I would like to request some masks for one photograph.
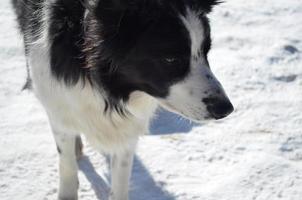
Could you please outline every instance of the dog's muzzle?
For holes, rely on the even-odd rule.
[[[230,114],[234,111],[234,108],[232,104],[228,98],[219,98],[212,97],[210,98],[204,98],[202,101],[206,104],[208,112],[209,112],[212,117],[216,119],[220,119],[224,118]]]

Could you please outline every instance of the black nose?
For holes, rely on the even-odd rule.
[[[210,114],[216,119],[221,119],[227,116],[234,111],[234,108],[230,101],[228,99],[212,98],[206,98],[202,100],[207,106],[207,109]]]

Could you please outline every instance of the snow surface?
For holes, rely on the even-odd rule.
[[[209,58],[214,72],[220,79],[237,109],[228,119],[199,125],[193,124],[170,113],[160,112],[151,128],[152,135],[142,137],[139,143],[132,177],[131,200],[296,200],[302,200],[302,68],[301,64],[302,38],[302,0],[251,0],[230,0],[215,9],[211,16],[214,44]],[[56,149],[44,111],[32,93],[21,90],[25,80],[25,63],[21,38],[18,34],[12,11],[8,0],[1,0],[0,7],[0,154],[0,200],[47,200],[56,199],[58,182],[57,157]],[[80,161],[80,181],[79,200],[102,199],[108,190],[108,168],[105,158],[85,144],[85,156]]]

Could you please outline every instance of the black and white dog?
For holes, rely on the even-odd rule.
[[[112,185],[111,200],[128,200],[128,185],[133,157],[138,137],[148,131],[148,124],[156,108],[160,105],[171,111],[198,122],[209,119],[219,119],[227,116],[233,111],[233,107],[219,82],[212,73],[208,62],[207,55],[211,47],[210,28],[207,15],[218,2],[214,0],[27,0],[12,0],[17,14],[19,25],[24,37],[26,57],[34,92],[43,105],[48,115],[60,156],[60,179],[59,200],[76,200],[78,185],[76,148],[80,147],[79,134],[84,134],[90,142],[101,151],[111,155]]]

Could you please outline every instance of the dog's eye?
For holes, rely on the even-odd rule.
[[[179,62],[179,59],[175,57],[166,57],[168,58],[164,58],[164,62],[168,64],[174,64]]]

